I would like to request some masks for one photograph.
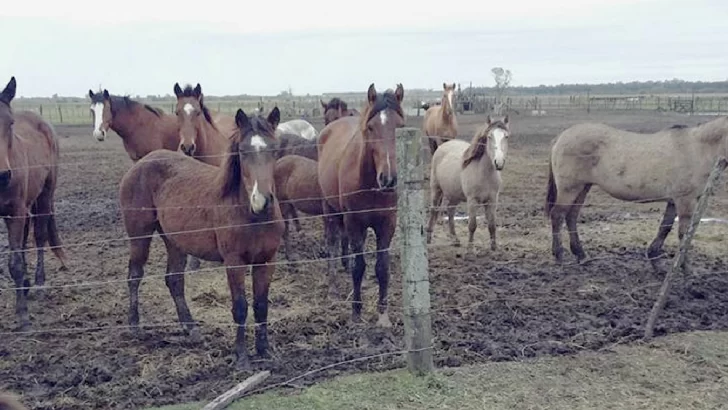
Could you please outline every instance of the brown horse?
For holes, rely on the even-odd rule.
[[[91,111],[94,121],[93,136],[99,141],[104,141],[109,128],[115,131],[121,138],[125,149],[134,163],[147,154],[158,149],[177,150],[179,146],[179,134],[177,130],[177,120],[175,116],[166,114],[160,109],[135,101],[126,96],[111,95],[105,88],[102,93],[95,93],[89,89],[89,96],[91,100]]]
[[[361,117],[343,117],[325,126],[320,135],[318,171],[319,182],[324,198],[323,202],[328,254],[334,255],[337,237],[343,228],[355,258],[352,269],[353,291],[352,321],[361,320],[361,287],[366,265],[362,254],[368,228],[372,228],[376,236],[377,253],[375,270],[379,285],[378,313],[378,326],[391,327],[387,311],[387,297],[389,277],[389,247],[395,230],[397,197],[396,191],[397,179],[395,140],[395,130],[406,125],[401,104],[404,94],[403,86],[399,83],[395,91],[388,90],[382,94],[378,94],[373,83],[368,90],[368,103]],[[328,268],[330,296],[334,296],[336,287],[335,262],[330,259]]]
[[[52,126],[35,113],[27,111],[13,112],[10,104],[16,94],[16,80],[13,76],[0,94],[0,215],[5,219],[8,235],[9,248],[11,252],[9,259],[9,270],[16,287],[16,312],[19,328],[25,331],[30,325],[27,303],[27,288],[30,284],[25,280],[26,266],[25,255],[30,224],[33,223],[35,240],[37,251],[37,262],[35,274],[35,285],[43,286],[45,282],[44,248],[47,242],[61,263],[64,270],[66,266],[65,258],[55,221],[54,196],[57,182],[59,150],[57,138]]]
[[[360,114],[358,110],[354,109],[349,109],[347,103],[337,97],[333,97],[328,103],[324,103],[321,99],[320,101],[323,110],[323,114],[325,125],[327,125],[332,122],[339,118],[349,116],[359,116]]]
[[[468,252],[472,251],[474,234],[477,226],[477,208],[483,205],[489,228],[491,250],[496,250],[496,212],[499,193],[502,184],[501,173],[505,163],[510,133],[509,117],[507,116],[502,120],[493,120],[488,116],[485,125],[479,128],[470,143],[457,139],[444,142],[437,150],[433,156],[431,168],[430,185],[431,202],[429,223],[427,229],[427,243],[430,243],[434,225],[441,207],[447,210],[449,234],[454,246],[461,246],[455,232],[454,221],[455,208],[460,203],[466,200],[469,219],[468,227],[469,231]]]
[[[276,158],[279,159],[287,155],[298,155],[317,161],[318,159],[318,140],[310,140],[300,136],[300,135],[289,133],[278,133],[279,147],[276,153]]]
[[[439,145],[448,140],[457,138],[458,134],[458,124],[456,118],[453,101],[456,85],[443,83],[443,94],[440,105],[432,106],[427,109],[424,116],[423,127],[423,132],[428,139],[428,143],[430,148],[430,155],[434,155],[435,151]]]
[[[184,296],[184,275],[172,274],[184,271],[185,253],[205,260],[222,262],[226,268],[232,303],[232,315],[238,327],[235,345],[236,363],[241,369],[249,368],[245,335],[248,307],[244,283],[248,265],[252,265],[256,350],[260,356],[267,354],[267,318],[269,285],[275,268],[272,264],[279,246],[284,227],[278,203],[274,193],[274,174],[275,160],[271,150],[276,144],[274,127],[281,115],[276,107],[266,118],[255,116],[250,118],[240,109],[235,118],[239,129],[232,137],[227,156],[221,167],[209,165],[180,153],[163,150],[153,152],[132,167],[121,180],[120,197],[124,224],[130,240],[129,281],[130,310],[128,323],[139,331],[138,292],[154,231],[159,232],[166,246],[168,258],[166,282],[176,306],[180,324],[195,339],[199,339],[199,333],[194,324]]]
[[[560,239],[560,230],[565,219],[569,231],[571,251],[580,262],[586,258],[577,230],[577,221],[580,210],[591,187],[596,185],[616,199],[640,203],[666,202],[666,208],[656,236],[647,249],[647,256],[656,268],[656,260],[662,253],[663,244],[673,225],[676,214],[679,218],[678,236],[681,240],[687,230],[699,196],[718,156],[728,156],[728,117],[721,117],[695,127],[673,127],[650,134],[627,132],[602,124],[587,123],[572,126],[561,133],[552,143],[549,165],[548,184],[545,211],[552,223],[552,253],[558,262],[563,261],[563,249]]]
[[[298,259],[291,253],[289,239],[289,220],[294,223],[297,231],[301,231],[297,210],[310,215],[323,215],[323,209],[322,205],[323,195],[318,180],[318,165],[316,161],[299,155],[286,155],[277,160],[275,172],[276,195],[279,201],[282,214],[285,220],[285,228],[283,236],[285,253],[288,260]],[[348,242],[345,236],[341,236],[341,251],[343,256],[348,255]],[[348,266],[346,258],[342,258],[342,264],[346,270]]]
[[[179,137],[179,150],[189,156],[211,165],[220,166],[224,161],[230,142],[231,131],[226,132],[219,128],[208,108],[205,105],[201,87],[199,82],[194,89],[190,84],[183,89],[175,82],[174,89],[177,100],[175,111],[178,121]]]

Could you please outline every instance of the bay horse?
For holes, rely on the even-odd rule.
[[[423,131],[428,140],[428,144],[430,149],[430,155],[433,155],[439,145],[448,140],[457,138],[458,134],[458,125],[455,113],[453,99],[456,87],[455,83],[451,84],[443,83],[443,93],[440,105],[431,106],[425,110],[423,125]]]
[[[235,344],[236,366],[242,369],[250,369],[245,338],[248,304],[245,294],[245,277],[248,271],[248,265],[252,265],[256,351],[259,356],[266,356],[268,347],[267,326],[269,285],[275,268],[273,264],[281,239],[284,227],[277,199],[274,195],[274,158],[271,150],[276,144],[274,130],[280,114],[276,107],[267,118],[259,116],[248,117],[240,108],[236,114],[237,132],[232,136],[225,161],[218,167],[201,162],[182,153],[165,150],[154,151],[133,166],[124,176],[120,185],[120,199],[124,225],[130,240],[129,275],[129,323],[137,333],[139,328],[138,293],[154,231],[159,232],[167,248],[167,270],[166,283],[175,303],[180,323],[194,340],[199,340],[199,332],[193,322],[184,294],[184,275],[174,274],[184,271],[186,253],[204,260],[222,262],[226,269],[232,304],[232,316],[238,326]],[[180,208],[179,204],[192,205]]]
[[[397,169],[395,143],[395,130],[405,126],[405,119],[401,105],[405,91],[400,83],[394,91],[388,90],[379,95],[372,82],[367,91],[368,103],[361,117],[343,117],[325,126],[320,135],[318,171],[319,182],[324,198],[323,203],[328,253],[333,256],[337,238],[343,229],[355,258],[351,270],[353,285],[352,319],[355,323],[361,320],[361,287],[366,267],[363,251],[368,227],[372,228],[376,236],[377,252],[375,270],[379,285],[378,318],[377,325],[384,327],[392,327],[387,311],[387,297],[389,278],[389,247],[394,234],[397,216]],[[328,260],[329,297],[335,297],[336,290],[335,261]]]
[[[276,153],[276,158],[278,159],[288,155],[297,155],[305,157],[315,161],[318,161],[318,144],[317,140],[310,140],[302,137],[297,134],[289,133],[281,133],[277,136],[279,143],[279,147]]]
[[[505,165],[510,129],[509,117],[507,116],[502,120],[493,120],[488,116],[484,125],[477,130],[470,143],[457,139],[444,142],[434,153],[431,166],[430,185],[431,202],[429,223],[427,229],[427,244],[431,242],[432,232],[441,207],[447,209],[449,235],[454,246],[461,246],[454,227],[455,207],[463,201],[467,201],[469,238],[468,243],[468,251],[472,251],[473,239],[477,224],[477,209],[481,204],[484,208],[489,230],[491,250],[496,250],[496,209],[502,181],[500,174]]]
[[[324,103],[321,99],[320,101],[323,110],[324,124],[327,125],[337,119],[342,117],[351,116],[359,116],[360,114],[358,110],[354,109],[349,109],[347,103],[337,97],[333,97],[328,103]]]
[[[43,286],[45,282],[44,249],[46,242],[51,246],[51,250],[60,261],[62,270],[66,270],[66,260],[56,225],[54,199],[57,184],[59,149],[57,137],[52,126],[38,115],[29,111],[13,112],[10,103],[15,98],[17,84],[14,75],[0,94],[0,215],[4,218],[7,229],[10,254],[8,268],[16,286],[16,314],[20,331],[30,328],[30,322],[27,304],[27,296],[29,284],[25,277],[27,268],[25,256],[31,221],[34,227],[34,235],[37,251],[37,260],[35,274],[35,286]]]
[[[295,119],[279,124],[276,128],[276,133],[277,137],[279,134],[288,133],[296,134],[306,139],[311,140],[316,140],[318,136],[318,132],[316,130],[314,126],[307,121],[302,119]]]
[[[204,97],[199,82],[194,88],[188,84],[183,90],[178,83],[174,83],[174,90],[177,100],[175,111],[178,122],[178,140],[179,150],[189,156],[211,165],[219,166],[223,163],[229,148],[231,131],[224,132],[225,128],[219,127],[208,108],[204,103]]]
[[[318,180],[318,163],[314,160],[298,155],[293,154],[284,156],[277,160],[275,170],[275,176],[276,196],[280,202],[281,212],[285,221],[285,228],[283,236],[285,256],[289,261],[297,258],[291,253],[289,238],[290,221],[295,224],[296,230],[300,232],[301,228],[297,211],[310,215],[323,215],[323,195]],[[348,254],[348,242],[345,236],[341,236],[341,252],[343,257]],[[344,268],[348,268],[347,258],[342,258],[342,264]]]
[[[661,256],[663,244],[673,225],[675,217],[679,217],[678,236],[681,240],[687,230],[699,196],[718,156],[728,156],[728,117],[724,116],[694,127],[675,126],[652,133],[635,133],[622,130],[600,123],[587,123],[575,125],[563,131],[551,143],[545,213],[551,219],[552,233],[552,253],[558,263],[563,262],[563,249],[560,239],[560,230],[565,219],[569,232],[571,252],[580,263],[586,258],[577,230],[577,219],[588,192],[593,185],[597,185],[608,194],[619,200],[640,203],[666,202],[666,208],[656,236],[647,249],[645,254],[657,271],[656,260]],[[689,262],[684,265],[689,269]]]
[[[158,149],[177,150],[179,146],[179,134],[177,130],[177,120],[175,116],[164,113],[161,109],[137,102],[126,96],[118,96],[110,94],[105,88],[102,92],[98,93],[89,90],[91,105],[90,109],[94,120],[93,135],[98,141],[104,141],[109,128],[116,132],[122,140],[125,149],[131,160],[135,162],[147,154]]]

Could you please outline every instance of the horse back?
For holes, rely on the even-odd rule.
[[[340,177],[344,174],[359,171],[352,169],[351,163],[356,161],[358,152],[353,148],[359,145],[354,142],[362,137],[359,129],[360,117],[343,117],[325,126],[319,137],[318,150],[318,169],[319,183],[323,194],[330,205],[336,209],[340,208],[339,193],[341,185]]]
[[[318,166],[317,162],[308,158],[297,155],[287,155],[277,160],[275,170],[275,179],[276,195],[281,202],[291,202],[294,207],[306,213],[317,215],[322,213],[321,205],[321,199],[322,195],[318,180]]]

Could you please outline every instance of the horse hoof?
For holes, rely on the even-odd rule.
[[[198,328],[193,328],[187,330],[189,342],[193,344],[198,344],[202,342],[202,337],[200,332]]]
[[[496,251],[497,249],[497,247],[495,243],[491,243],[490,247],[491,251]]]
[[[363,323],[363,320],[361,319],[361,315],[357,313],[352,313],[351,318],[351,322],[354,324],[359,324]]]
[[[377,326],[383,328],[387,329],[392,328],[392,324],[387,313],[383,313],[379,315],[379,318],[377,322]]]
[[[235,368],[236,370],[246,372],[251,370],[251,367],[250,362],[246,354],[237,358],[235,364]]]

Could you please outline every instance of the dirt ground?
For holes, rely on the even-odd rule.
[[[117,198],[119,180],[131,164],[117,136],[111,134],[103,144],[94,140],[88,127],[57,127],[61,140],[61,168],[57,200],[58,224],[69,255],[69,270],[61,273],[58,261],[47,255],[47,285],[90,283],[84,287],[52,288],[42,300],[31,291],[30,309],[33,334],[15,334],[14,292],[0,290],[0,388],[24,395],[24,402],[36,409],[136,408],[211,399],[249,375],[233,371],[231,348],[235,333],[224,272],[215,264],[202,262],[210,270],[187,277],[187,300],[204,336],[201,345],[189,344],[177,324],[174,306],[164,283],[165,255],[161,240],[155,239],[140,297],[141,323],[146,326],[142,338],[133,337],[127,328],[127,251]],[[498,251],[486,250],[487,230],[479,226],[476,237],[480,252],[471,257],[448,243],[444,225],[438,225],[429,253],[436,363],[441,366],[567,354],[632,342],[642,335],[642,328],[662,280],[642,255],[656,231],[664,206],[622,203],[593,188],[582,212],[579,227],[586,251],[596,259],[585,265],[555,266],[550,255],[550,229],[543,215],[549,140],[571,124],[592,119],[634,131],[650,132],[678,123],[693,125],[710,119],[662,114],[551,114],[545,117],[512,116],[513,129],[498,212]],[[307,219],[292,237],[299,258],[313,262],[279,265],[271,287],[269,321],[272,360],[253,362],[254,370],[271,369],[269,384],[280,383],[305,372],[342,361],[403,349],[399,259],[396,251],[391,261],[390,301],[393,329],[385,332],[374,327],[377,285],[373,273],[373,257],[367,258],[364,325],[349,324],[350,302],[331,303],[326,301],[325,262],[321,261],[322,231],[319,219]],[[656,330],[657,335],[695,330],[728,329],[728,285],[724,238],[728,225],[708,221],[702,225],[694,243],[694,274],[677,279]],[[340,374],[402,367],[404,358],[397,355],[345,364],[296,381],[299,386]],[[728,217],[728,195],[723,183],[709,206],[709,216]],[[460,116],[461,136],[468,139],[484,116]],[[13,287],[3,261],[0,289]],[[460,241],[467,242],[466,221],[458,221]],[[665,246],[674,253],[677,240],[674,232]],[[349,275],[342,271],[342,286],[351,287]],[[421,118],[411,117],[410,125],[420,127]],[[30,273],[36,258],[29,257]],[[367,247],[373,249],[372,234]]]

